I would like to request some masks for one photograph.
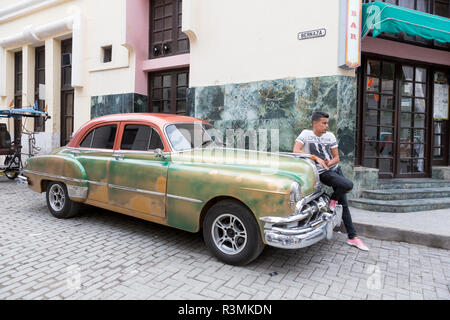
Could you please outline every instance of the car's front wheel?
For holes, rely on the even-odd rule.
[[[68,219],[73,217],[77,215],[80,208],[80,204],[72,201],[69,197],[68,191],[66,185],[60,182],[49,182],[47,188],[46,196],[47,204],[48,208],[53,216],[59,219]]]
[[[216,257],[228,264],[235,265],[246,265],[258,257],[264,248],[264,244],[261,239],[260,230],[254,216],[248,209],[238,202],[230,200],[226,200],[218,203],[209,209],[203,223],[203,234],[206,246]]]

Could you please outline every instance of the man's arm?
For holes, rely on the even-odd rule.
[[[304,145],[304,144],[299,141],[296,141],[294,146],[293,153],[305,154],[307,153],[302,150]]]
[[[334,165],[339,163],[340,161],[339,152],[337,147],[332,149],[331,148],[331,152],[333,157],[331,160],[325,161],[328,166],[329,167],[330,167]]]
[[[294,146],[293,153],[306,154],[308,154],[302,150],[304,145],[304,144],[299,141],[296,141]],[[312,160],[316,162],[321,166],[327,170],[329,170],[329,165],[322,159],[313,155],[311,156],[311,160]]]

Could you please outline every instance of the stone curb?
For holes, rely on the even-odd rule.
[[[408,230],[390,227],[357,222],[353,221],[353,224],[358,233],[358,235],[366,237],[373,238],[380,240],[404,242],[414,244],[422,245],[435,248],[450,250],[450,236],[420,232],[412,230]],[[342,223],[341,227],[336,230],[346,233],[345,228]]]

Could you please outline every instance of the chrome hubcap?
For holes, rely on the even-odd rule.
[[[245,247],[247,242],[247,232],[242,221],[235,216],[231,214],[223,214],[216,219],[213,224],[212,232],[212,236],[215,244],[217,248],[221,251],[226,254],[233,255],[240,253]]]
[[[50,188],[49,195],[49,201],[51,208],[55,211],[61,211],[64,206],[65,202],[65,196],[63,188],[59,185],[55,184]]]

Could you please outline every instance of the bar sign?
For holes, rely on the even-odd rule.
[[[340,0],[339,50],[339,57],[338,66],[345,69],[354,69],[360,66],[361,62],[361,27],[362,11],[361,7],[362,5],[361,0]]]

